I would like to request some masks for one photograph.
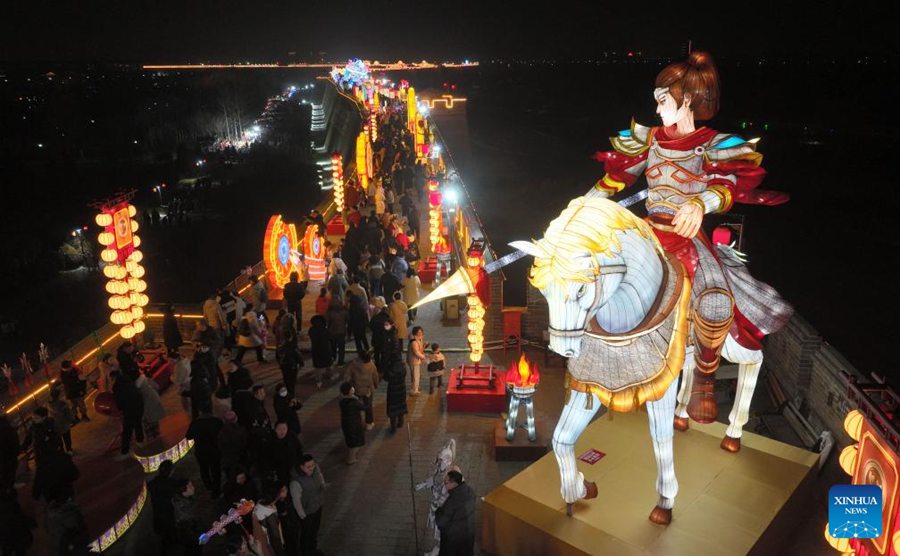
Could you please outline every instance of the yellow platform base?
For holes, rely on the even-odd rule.
[[[576,445],[576,457],[593,448],[607,454],[593,465],[578,461],[579,470],[598,485],[599,495],[596,499],[575,503],[573,517],[566,517],[555,456],[551,452],[483,498],[482,550],[499,555],[580,555],[585,554],[652,555],[775,554],[790,529],[805,513],[803,505],[808,496],[818,455],[751,433],[743,434],[741,451],[735,455],[718,447],[726,429],[723,424],[698,425],[692,422],[690,431],[674,433],[675,472],[680,485],[670,526],[659,526],[647,520],[658,499],[655,489],[656,469],[645,411],[601,417],[588,427]]]

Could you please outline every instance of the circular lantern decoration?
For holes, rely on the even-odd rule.
[[[95,218],[95,223],[99,226],[104,228],[112,224],[112,215],[108,213],[104,212],[103,213],[97,214]]]
[[[839,455],[839,463],[841,467],[848,475],[853,476],[855,471],[858,457],[859,448],[857,444],[851,444],[844,448]]]
[[[281,215],[275,215],[270,218],[265,235],[263,250],[263,258],[270,281],[276,288],[282,288],[289,280],[290,273],[297,270],[294,253],[298,250],[299,244],[295,224],[285,224]]]

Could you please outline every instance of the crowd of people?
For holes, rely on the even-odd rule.
[[[347,234],[338,246],[330,246],[328,276],[319,291],[309,328],[303,331],[303,303],[310,277],[303,260],[284,289],[284,304],[270,323],[267,315],[268,291],[264,281],[252,276],[247,301],[235,291],[220,289],[210,293],[190,342],[196,347],[189,359],[181,350],[188,339],[182,337],[173,306],[164,311],[163,337],[182,409],[192,415],[186,437],[194,441],[193,455],[199,468],[199,482],[224,513],[246,499],[256,503],[249,521],[226,527],[226,554],[312,555],[321,553],[317,543],[327,482],[313,455],[304,450],[296,387],[300,370],[306,363],[300,349],[300,337],[307,335],[310,342],[310,375],[320,389],[328,380],[341,380],[338,407],[348,466],[359,462],[367,433],[377,425],[372,403],[381,384],[385,383],[386,416],[392,433],[404,425],[408,396],[419,396],[423,370],[427,374],[430,395],[441,385],[445,359],[437,343],[426,344],[424,328],[414,324],[421,283],[416,271],[420,225],[418,202],[424,198],[426,166],[416,160],[413,141],[399,110],[383,113],[375,153],[375,175],[367,192],[352,181],[347,186]],[[72,460],[71,427],[88,416],[84,401],[85,381],[79,369],[63,363],[61,390],[54,390],[49,406],[35,409],[25,446],[3,447],[4,456],[32,447],[37,465],[32,494],[63,512],[77,512],[72,487],[79,473]],[[140,356],[131,342],[124,342],[115,353],[101,357],[98,388],[111,394],[123,422],[119,460],[132,458],[132,440],[140,445],[158,435],[164,413],[155,382],[143,372]],[[208,526],[197,519],[197,490],[192,480],[177,473],[173,462],[166,460],[148,483],[154,529],[166,554],[200,554],[200,535]],[[451,495],[444,508],[435,514],[438,526],[446,525],[455,554],[471,554],[474,537],[471,510],[461,511],[474,496],[464,484],[465,502]],[[274,419],[267,406],[270,394],[243,363],[247,351],[254,351],[257,362],[266,363],[269,333],[274,337],[275,355],[283,379],[271,393]],[[4,458],[2,492],[14,493],[16,459]],[[59,534],[61,544],[86,546],[89,539],[78,537],[76,527]],[[453,492],[463,483],[462,475],[453,470],[446,487]],[[324,233],[324,221],[316,211],[308,219]],[[357,355],[348,361],[346,345],[352,341]],[[5,512],[12,519],[28,519],[13,508]],[[0,435],[11,444],[4,423],[0,418]],[[71,525],[78,519],[57,520]]]

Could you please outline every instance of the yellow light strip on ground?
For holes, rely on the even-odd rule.
[[[93,349],[80,359],[74,362],[77,367],[82,364],[86,360],[100,350],[100,348],[104,347],[115,338],[120,336],[120,332],[117,331],[112,335],[102,342],[100,346]]]
[[[94,552],[102,552],[106,550],[124,535],[130,527],[137,519],[141,512],[145,504],[147,497],[147,490],[146,483],[142,481],[142,485],[141,490],[135,502],[126,514],[90,544],[87,547]]]
[[[14,411],[29,400],[34,400],[36,396],[42,392],[50,387],[50,385],[56,380],[51,380],[46,383],[32,392],[20,401],[6,410],[5,413],[8,414],[12,413]]]
[[[194,441],[183,437],[177,444],[158,454],[147,456],[135,456],[135,458],[142,466],[146,474],[157,471],[161,462],[167,460],[171,460],[174,464],[187,455],[194,445]]]

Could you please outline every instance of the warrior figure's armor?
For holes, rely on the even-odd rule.
[[[792,315],[792,309],[773,288],[752,278],[744,265],[732,256],[722,260],[702,230],[693,238],[685,238],[675,234],[672,221],[679,209],[688,203],[696,204],[705,214],[728,212],[734,202],[773,205],[788,201],[786,194],[756,189],[766,173],[760,166],[762,158],[751,141],[703,127],[683,137],[673,137],[674,128],[650,127],[633,124],[611,140],[614,151],[596,153],[596,158],[604,163],[606,173],[586,196],[608,197],[633,184],[643,173],[649,186],[646,204],[648,219],[663,247],[683,264],[692,284],[690,317],[692,321],[691,338],[696,366],[689,415],[701,423],[715,420],[714,380],[723,343],[729,334],[744,348],[759,350],[762,337],[780,329]]]

